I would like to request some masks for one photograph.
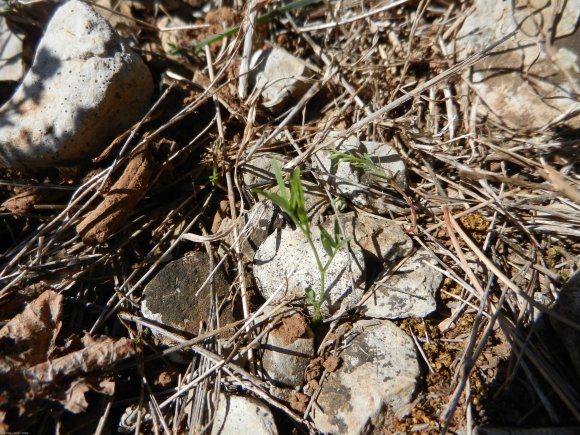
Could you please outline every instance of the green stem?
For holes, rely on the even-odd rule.
[[[293,2],[260,16],[256,20],[256,27],[270,21],[274,18],[280,15],[293,10],[299,8],[320,3],[322,0],[297,0]],[[194,45],[194,50],[199,50],[222,39],[235,35],[240,29],[242,25],[236,25],[227,29],[222,33],[213,35]]]
[[[313,307],[314,310],[312,323],[315,325],[319,323],[322,319],[322,317],[320,309],[324,298],[325,292],[325,280],[326,270],[328,266],[323,266],[320,257],[308,230],[308,232],[301,228],[305,235],[311,248],[311,249],[314,254],[318,269],[319,269],[321,280],[321,287],[318,296],[318,300],[314,302]]]

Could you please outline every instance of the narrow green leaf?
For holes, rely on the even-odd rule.
[[[261,189],[253,189],[252,191],[257,194],[261,195],[265,197],[271,201],[286,213],[288,214],[293,221],[295,221],[296,217],[293,211],[287,198],[285,198],[275,193],[265,191]]]
[[[286,188],[281,170],[279,164],[276,160],[272,160],[272,166],[279,189],[279,195],[288,201],[288,194]]]
[[[307,303],[313,306],[317,303],[314,290],[310,286],[305,289],[306,297],[306,299]]]
[[[320,229],[321,237],[321,241],[324,248],[329,257],[332,257],[334,252],[333,248],[334,246],[334,242],[331,236],[325,228],[321,226]]]
[[[338,221],[338,219],[335,219],[334,230],[334,245],[337,246],[342,237],[341,236],[340,227]]]
[[[306,232],[310,233],[309,222],[307,214],[305,209],[304,198],[304,192],[301,180],[299,167],[293,171],[290,182],[291,186],[292,206],[301,224],[301,226],[307,228]]]
[[[350,237],[346,237],[348,238],[342,239],[337,243],[336,248],[337,252],[339,250],[350,242],[353,239]]]

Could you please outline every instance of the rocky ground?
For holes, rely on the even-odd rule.
[[[580,432],[579,276],[580,194],[577,169],[580,120],[580,2],[454,0],[272,1],[72,1],[64,2],[2,2],[0,21],[0,356],[0,432],[42,433],[463,433],[576,433]]]

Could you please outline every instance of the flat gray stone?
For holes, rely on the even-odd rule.
[[[198,334],[200,322],[207,321],[210,313],[211,303],[210,283],[202,287],[211,272],[207,254],[199,252],[168,263],[161,270],[144,288],[141,306],[144,317],[170,327],[193,334]],[[228,295],[229,285],[223,267],[217,270],[213,277],[214,291],[220,301]],[[220,318],[222,326],[234,320],[230,308],[222,310]],[[166,343],[165,336],[155,334]]]
[[[378,277],[373,286],[369,290],[372,294],[362,306],[366,316],[374,318],[387,318],[391,319],[411,317],[424,317],[436,310],[436,302],[435,295],[440,286],[444,275],[424,262],[435,264],[434,260],[425,250],[421,249],[409,258],[398,268],[392,273],[387,269]]]
[[[263,106],[276,114],[281,112],[288,108],[290,104],[300,99],[304,94],[308,88],[308,79],[311,74],[305,63],[282,48],[278,47],[262,51],[257,51],[252,60],[252,66],[256,68],[250,76],[251,82],[256,90],[260,92]]]
[[[255,255],[253,272],[259,290],[263,297],[267,299],[271,296],[283,285],[274,301],[279,301],[284,298],[293,299],[305,297],[305,290],[310,286],[317,294],[321,286],[320,275],[314,255],[309,244],[301,231],[285,228],[274,231],[261,245]],[[326,275],[326,289],[321,311],[324,316],[333,314],[343,307],[347,309],[352,307],[361,299],[364,289],[364,258],[362,250],[355,244],[350,244],[351,255],[345,247],[337,253]],[[328,257],[321,242],[318,228],[313,228],[313,234],[314,244],[324,265]],[[310,311],[313,307],[307,306]]]
[[[221,393],[211,432],[212,435],[240,435],[244,434],[259,435],[275,435],[278,433],[273,416],[268,407],[258,400],[254,398],[234,395],[228,395]]]
[[[150,72],[137,54],[121,41],[107,22],[83,1],[71,0],[63,5],[55,12],[37,49],[33,63],[15,94],[0,110],[0,166],[25,170],[54,165],[75,164],[96,154],[120,133],[130,127],[144,112],[148,107],[153,88]]]
[[[344,160],[331,160],[331,156],[334,151],[347,154],[368,155],[378,168],[388,177],[392,177],[403,190],[407,188],[407,173],[405,164],[395,149],[384,143],[365,141],[359,141],[354,135],[341,140],[339,133],[330,133],[330,137],[337,137],[334,146],[322,149],[313,156],[313,163],[327,174],[321,177],[326,180],[336,189],[337,193],[363,209],[379,214],[386,214],[392,207],[392,202],[386,195],[370,192],[368,187],[372,187],[379,192],[390,187],[389,181],[375,175],[357,165]]]
[[[304,372],[315,352],[314,345],[314,335],[306,320],[299,313],[282,319],[281,323],[268,334],[266,342],[263,346],[262,366],[266,374],[266,379],[270,381],[274,386],[288,388],[296,388],[302,385],[304,378]]]
[[[411,238],[403,232],[400,224],[392,220],[368,214],[362,214],[351,212],[339,215],[339,218],[343,226],[346,236],[349,237],[362,248],[365,253],[376,261],[381,262],[392,262],[411,254],[413,250],[413,243]],[[334,231],[334,223],[336,218],[333,215],[322,224],[330,232]]]
[[[236,221],[241,252],[249,261],[253,260],[255,253],[259,247],[268,236],[275,231],[276,228],[280,228],[284,226],[285,220],[275,207],[270,202],[260,201],[255,204],[249,211],[242,216],[239,216]],[[224,243],[229,247],[233,247],[235,242],[235,232],[231,231],[224,237]],[[228,229],[232,226],[232,218],[224,218],[220,226],[220,231]]]
[[[250,161],[242,165],[240,169],[244,183],[249,188],[264,188],[264,183],[268,183],[275,179],[272,162],[276,161],[280,167],[284,166],[286,160],[283,155],[274,153],[256,154]]]
[[[578,41],[580,33],[577,24],[580,13],[580,0],[565,1],[563,11],[556,11],[557,3],[544,0],[535,0],[513,7],[513,3],[497,0],[476,0],[472,11],[466,15],[466,19],[456,38],[453,38],[453,51],[458,53],[458,59],[461,60],[508,35],[521,24],[519,31],[494,51],[498,52],[475,65],[470,79],[478,94],[485,103],[477,105],[481,112],[513,128],[538,129],[567,112],[580,109],[574,88],[580,88],[580,45]],[[544,41],[552,36],[552,31],[555,37],[552,56],[546,52]],[[572,128],[580,128],[580,116],[575,116],[566,122]],[[558,13],[561,19],[553,19]]]
[[[322,433],[345,434],[366,433],[365,429],[374,422],[385,408],[387,413],[386,420],[394,416],[401,417],[409,411],[412,397],[416,387],[416,381],[420,373],[414,344],[411,338],[391,322],[385,321],[374,326],[361,327],[360,323],[354,325],[353,333],[360,332],[340,355],[342,363],[338,370],[331,373],[323,384],[311,414],[317,429]]]

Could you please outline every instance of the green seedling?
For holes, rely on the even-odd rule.
[[[295,0],[295,1],[277,8],[256,18],[255,25],[259,26],[271,21],[276,17],[296,9],[321,3],[321,0]],[[223,32],[209,37],[193,46],[194,50],[200,50],[207,46],[219,41],[225,38],[230,37],[238,33],[241,27],[240,24],[227,29]]]
[[[212,173],[209,177],[209,181],[210,181],[213,187],[217,186],[220,177],[218,169],[218,160],[220,155],[222,151],[222,140],[218,138],[212,145]]]
[[[338,251],[349,242],[351,238],[342,238],[337,220],[332,235],[323,227],[319,226],[321,242],[328,258],[324,261],[315,246],[312,232],[304,204],[304,192],[301,180],[299,168],[294,169],[289,180],[289,190],[286,186],[278,162],[273,160],[272,164],[277,183],[279,189],[278,193],[267,192],[261,189],[254,189],[254,192],[268,198],[284,212],[302,232],[307,240],[315,258],[321,281],[320,289],[316,293],[310,285],[305,290],[307,303],[313,307],[313,317],[312,321],[314,325],[319,324],[322,320],[321,308],[325,294],[325,282],[326,274]]]
[[[390,184],[405,200],[410,209],[411,213],[412,228],[411,233],[415,232],[417,224],[417,216],[415,207],[410,197],[402,189],[391,175],[387,174],[385,170],[375,163],[368,154],[357,153],[353,151],[345,152],[335,151],[331,153],[330,158],[333,161],[344,161],[354,166],[362,169],[367,173],[369,173],[390,183]]]

